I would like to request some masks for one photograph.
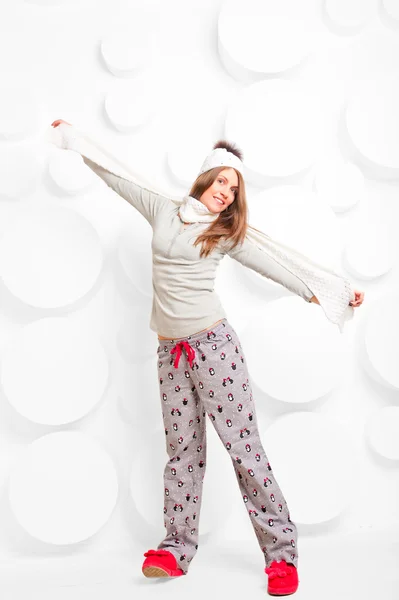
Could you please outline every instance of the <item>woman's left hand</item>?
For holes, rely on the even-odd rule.
[[[364,299],[364,292],[357,290],[353,290],[355,295],[355,300],[354,300],[349,303],[349,305],[353,307],[357,307],[361,305]]]

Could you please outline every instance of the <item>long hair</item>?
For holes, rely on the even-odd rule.
[[[248,224],[247,219],[248,206],[247,205],[245,185],[244,180],[240,172],[236,170],[238,178],[238,188],[234,200],[227,208],[220,212],[219,216],[211,223],[209,227],[198,236],[194,243],[194,247],[201,243],[203,244],[200,252],[200,258],[207,257],[218,244],[221,239],[230,240],[231,244],[229,248],[230,250],[238,244],[243,242],[246,234]],[[201,196],[213,183],[219,174],[225,167],[222,166],[214,168],[199,175],[193,184],[188,194],[199,200]],[[232,143],[225,140],[219,140],[214,144],[213,149],[224,148],[242,160],[243,160],[243,152]]]

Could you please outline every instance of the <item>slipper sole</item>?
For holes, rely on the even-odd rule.
[[[174,577],[179,576],[184,574],[180,572],[176,573],[175,572],[166,570],[161,567],[157,566],[147,566],[142,568],[142,570],[143,574],[147,577]]]

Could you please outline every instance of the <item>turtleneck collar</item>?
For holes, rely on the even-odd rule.
[[[184,196],[178,212],[179,216],[182,221],[187,223],[202,222],[211,222],[218,218],[219,213],[212,213],[203,203],[192,196],[188,195]]]

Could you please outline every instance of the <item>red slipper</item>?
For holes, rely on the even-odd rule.
[[[273,561],[267,569],[265,566],[265,571],[268,575],[268,593],[272,595],[286,595],[294,593],[298,588],[298,583],[299,583],[297,570],[295,566],[283,560],[279,561]]]
[[[144,556],[147,557],[143,563],[142,568],[143,574],[147,577],[172,577],[184,575],[184,571],[177,567],[177,562],[175,556],[170,551],[159,549],[151,549],[144,553]]]

